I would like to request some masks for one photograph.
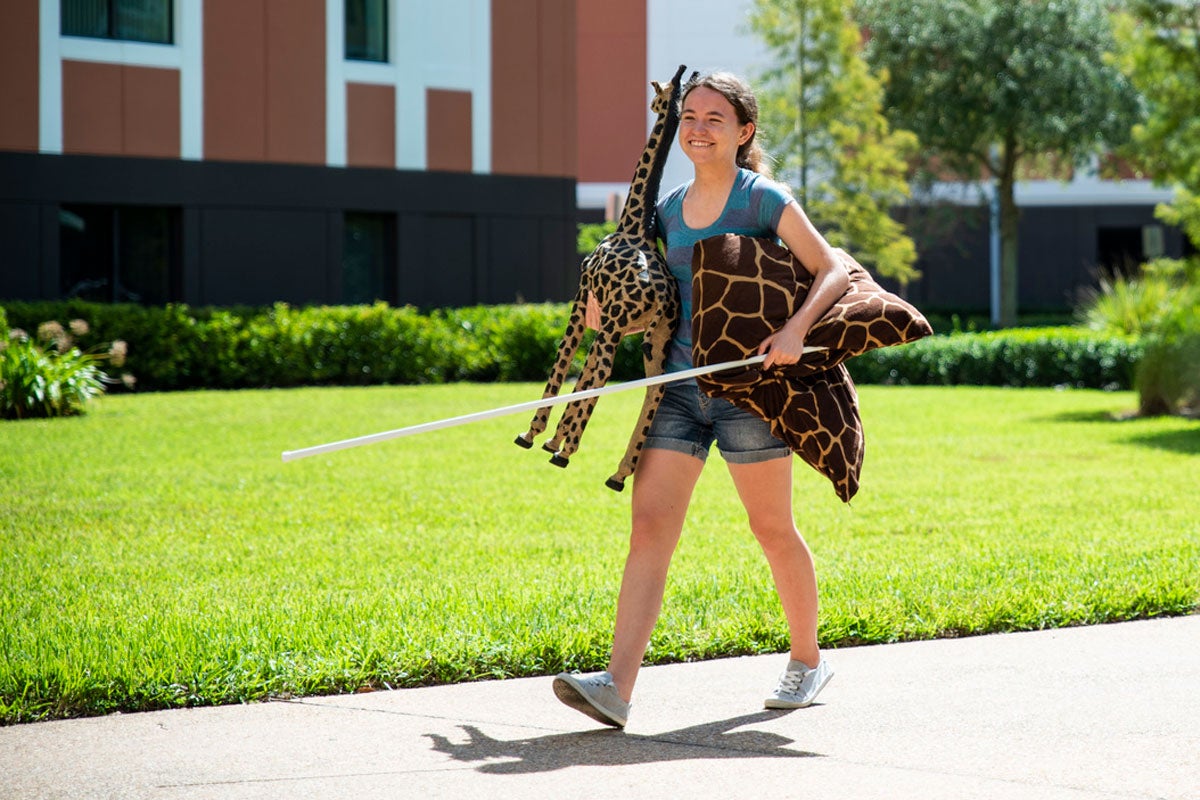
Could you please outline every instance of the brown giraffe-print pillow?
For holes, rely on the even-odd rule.
[[[804,301],[813,278],[787,248],[770,240],[726,234],[703,240],[695,246],[693,261],[693,340],[697,366],[753,356],[762,340],[786,323]],[[828,368],[873,349],[910,342],[933,333],[923,314],[905,300],[881,288],[864,268],[843,250],[834,250],[850,272],[849,290],[811,327],[804,344],[828,348],[825,352],[808,354],[789,371],[801,375]],[[746,371],[756,375],[757,368]]]
[[[801,458],[831,480],[841,500],[848,501],[856,492],[865,447],[854,385],[842,361],[873,349],[912,341],[933,332],[924,317],[910,304],[879,286],[867,271],[844,251],[837,251],[850,272],[850,287],[809,331],[805,345],[827,348],[804,356],[798,364],[763,372],[756,366],[697,378],[704,392],[728,399],[769,422],[775,435],[787,443]],[[693,355],[696,367],[754,356],[761,341],[784,324],[802,304],[813,278],[786,248],[770,240],[726,234],[698,242],[693,254]]]

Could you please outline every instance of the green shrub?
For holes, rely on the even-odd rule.
[[[0,319],[4,327],[0,345],[0,419],[47,418],[83,414],[88,401],[105,392],[105,383],[120,383],[106,375],[99,365],[107,359],[117,366],[122,366],[126,343],[115,340],[107,352],[83,351],[75,346],[75,336],[86,335],[90,327],[81,319],[72,319],[68,330],[55,320],[38,325],[38,338],[45,344],[39,345],[22,329],[8,330],[4,319]]]
[[[615,232],[617,228],[617,221],[607,221],[602,223],[582,223],[577,226],[577,251],[582,256],[586,256],[592,252],[605,237]]]
[[[1141,335],[1153,329],[1168,308],[1172,292],[1172,285],[1161,275],[1151,271],[1132,277],[1121,275],[1100,278],[1099,289],[1090,294],[1079,314],[1080,320],[1085,327],[1096,331],[1132,335]]]
[[[1170,309],[1144,339],[1145,353],[1138,366],[1134,381],[1139,395],[1139,412],[1145,415],[1200,412],[1200,285],[1192,284],[1184,287],[1176,293]]]
[[[128,368],[137,374],[139,388],[152,390],[434,383],[453,381],[546,381],[568,320],[569,305],[552,303],[470,307],[422,313],[411,307],[365,306],[296,308],[282,303],[263,309],[192,309],[183,305],[149,307],[68,302],[8,303],[4,309],[13,325],[33,325],[36,319],[85,317],[95,322],[80,347],[95,346],[120,334],[128,343]],[[855,380],[865,383],[956,384],[1032,386],[1130,387],[1141,347],[1132,337],[1061,327],[933,336],[906,346],[876,350],[848,362]],[[617,350],[612,381],[628,381],[643,376],[642,335],[624,337]],[[571,372],[578,375],[595,334],[588,332],[575,355]]]
[[[846,365],[857,382],[869,383],[952,385],[1040,386],[1066,386],[1110,389],[1129,388],[1132,384],[1134,366],[1142,349],[1133,337],[1104,335],[1076,328],[1062,328],[1014,329],[974,334],[963,333],[929,337],[904,346],[875,350],[850,360]]]
[[[1138,364],[1134,381],[1139,394],[1139,413],[1146,415],[1188,412],[1200,409],[1200,260],[1159,259],[1143,265],[1138,276],[1102,281],[1100,289],[1081,310],[1080,317],[1091,328],[1101,331],[1135,334],[1141,337],[1144,354]]]

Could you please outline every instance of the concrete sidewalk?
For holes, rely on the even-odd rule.
[[[626,732],[605,729],[555,700],[547,677],[226,707],[158,712],[0,728],[0,798],[148,798],[177,800],[275,798],[732,798],[749,796],[823,798],[1062,798],[1161,798],[1200,800],[1200,616],[1070,629],[826,651],[836,675],[812,708],[792,712],[762,711],[761,702],[785,662],[782,656],[742,658],[644,669]]]

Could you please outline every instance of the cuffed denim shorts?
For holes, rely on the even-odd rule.
[[[671,450],[688,454],[705,461],[714,439],[723,458],[730,463],[754,463],[790,456],[791,452],[787,445],[772,434],[768,423],[724,399],[710,397],[701,392],[694,380],[669,384],[653,419],[644,447]]]

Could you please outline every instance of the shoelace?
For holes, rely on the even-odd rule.
[[[813,670],[787,670],[780,676],[778,691],[791,694],[796,693],[800,690],[806,677]]]
[[[582,679],[580,682],[583,685],[593,687],[597,689],[602,689],[609,686],[612,686],[611,680],[607,679],[602,676],[597,675]]]

